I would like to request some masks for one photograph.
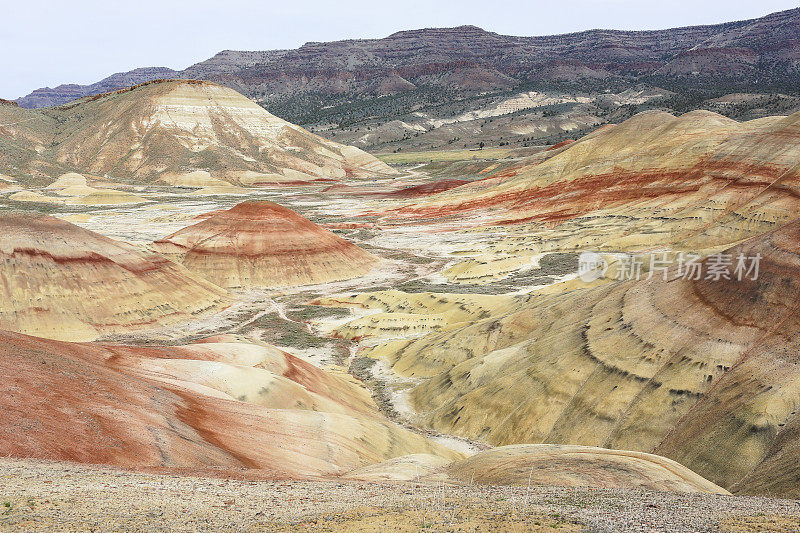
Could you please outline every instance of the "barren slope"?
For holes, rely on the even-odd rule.
[[[227,287],[281,287],[329,282],[357,277],[369,271],[379,259],[374,256],[286,208],[274,203],[250,201],[240,204],[156,242],[156,249],[196,273],[219,285]]]
[[[38,175],[49,172],[46,164],[102,175],[107,174],[144,183],[153,182],[163,175],[175,177],[199,170],[209,171],[216,177],[249,185],[253,184],[371,176],[377,173],[394,174],[393,170],[364,152],[326,140],[276,117],[233,90],[208,82],[176,80],[152,82],[115,92],[83,99],[58,108],[34,111],[0,105],[0,142],[14,146],[15,152],[0,161],[14,175]]]
[[[102,335],[128,332],[188,321],[221,309],[229,304],[230,300],[225,291],[156,254],[144,253],[130,245],[113,240],[50,216],[27,214],[3,214],[0,221],[0,328],[51,338],[75,340],[90,340]]]
[[[543,248],[593,247],[613,250],[662,245],[705,247],[726,244],[767,231],[791,220],[798,209],[800,114],[739,123],[711,112],[697,111],[679,117],[657,112],[643,113],[615,127],[609,126],[548,154],[501,165],[493,171],[482,173],[482,180],[423,198],[417,198],[399,207],[387,205],[376,210],[401,220],[456,217],[467,224],[484,225],[488,223],[529,223],[527,233],[553,231]]]
[[[540,442],[585,445],[652,452],[672,458],[715,482],[738,491],[796,494],[798,435],[797,406],[800,402],[797,371],[797,298],[800,275],[800,222],[796,222],[727,250],[730,255],[761,256],[759,279],[687,280],[673,271],[667,282],[656,276],[652,280],[617,282],[580,290],[548,291],[520,299],[517,311],[420,338],[380,345],[367,352],[368,356],[385,358],[401,375],[425,379],[410,395],[423,423],[443,432],[477,438],[495,444]]]
[[[0,452],[4,456],[40,458],[122,466],[131,468],[174,467],[193,469],[260,469],[266,477],[331,475],[407,453],[434,453],[453,459],[461,456],[385,420],[378,413],[367,392],[348,377],[333,375],[269,346],[242,344],[230,339],[182,347],[130,347],[53,341],[0,331],[0,388],[2,395]]]
[[[58,527],[74,530],[103,529],[148,532],[157,526],[177,530],[211,529],[224,531],[261,530],[288,532],[334,531],[338,532],[393,531],[413,533],[420,530],[493,531],[500,533],[526,532],[621,531],[669,531],[675,533],[765,531],[795,531],[799,516],[795,501],[711,494],[694,494],[659,492],[631,488],[613,489],[464,485],[390,484],[373,482],[224,479],[181,475],[175,472],[156,474],[126,472],[119,469],[28,460],[4,459],[0,464],[0,490],[12,508],[2,519],[8,529],[49,532]]]

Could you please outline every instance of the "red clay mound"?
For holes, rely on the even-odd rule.
[[[0,331],[0,453],[5,457],[19,457],[113,465],[131,468],[231,469],[256,468],[273,477],[331,475],[407,453],[445,453],[438,446],[381,418],[366,391],[346,379],[334,376],[272,347],[228,342],[171,347],[132,347],[55,341]]]
[[[229,210],[215,214],[206,220],[177,232],[154,244],[159,251],[213,282],[226,287],[281,287],[337,281],[357,277],[369,271],[377,261],[376,257],[286,208],[274,203],[253,201],[240,204]]]

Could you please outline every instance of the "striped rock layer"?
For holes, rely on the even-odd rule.
[[[189,321],[224,308],[230,301],[225,291],[157,254],[143,252],[132,246],[111,239],[50,216],[26,214],[4,214],[0,219],[0,328],[50,338],[69,340],[91,340],[103,335],[132,332]]]
[[[450,461],[461,456],[383,419],[366,391],[347,376],[336,376],[272,347],[247,344],[224,338],[194,345],[166,347],[118,346],[57,341],[0,331],[0,453],[6,456],[113,465],[134,469],[173,468],[199,472],[256,469],[265,477],[300,477],[333,475],[398,456],[413,453],[437,454]]]
[[[114,92],[88,97],[57,108],[41,110],[27,110],[3,106],[0,110],[0,144],[4,149],[0,157],[0,168],[15,169],[15,175],[51,176],[66,170],[131,179],[139,183],[152,183],[162,176],[176,177],[198,171],[210,172],[214,177],[247,185],[285,181],[333,180],[352,177],[367,177],[395,172],[372,156],[358,149],[329,141],[274,116],[255,103],[233,90],[213,83],[187,80],[151,82]]]
[[[180,263],[190,270],[221,286],[228,287],[282,287],[329,282],[353,278],[365,274],[376,264],[377,258],[362,249],[313,223],[291,210],[271,202],[249,201],[215,214],[209,218],[154,243],[158,251]]]
[[[673,270],[666,281],[659,275],[650,280],[614,282],[591,288],[522,296],[515,311],[412,340],[398,341],[371,349],[369,356],[386,358],[401,375],[424,379],[411,393],[412,405],[420,412],[422,422],[440,431],[484,440],[490,444],[539,443],[572,444],[656,453],[675,460],[727,489],[740,492],[800,495],[796,481],[800,475],[800,320],[797,297],[800,292],[800,220],[727,250],[735,257],[761,255],[759,278],[686,280]]]
[[[741,123],[707,111],[695,111],[676,118],[666,112],[644,112],[616,126],[607,126],[565,147],[518,160],[499,163],[479,173],[481,179],[443,192],[387,205],[378,205],[374,210],[399,222],[459,220],[462,225],[484,226],[512,224],[541,250],[588,248],[612,250],[632,250],[666,246],[700,249],[733,243],[774,229],[792,220],[800,208],[800,113],[786,117],[771,117]]]

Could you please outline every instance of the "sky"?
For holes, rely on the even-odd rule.
[[[401,30],[471,24],[506,35],[546,35],[600,28],[639,30],[715,23],[759,17],[777,11],[798,7],[798,2],[775,0],[544,0],[481,0],[438,1],[434,0],[364,1],[342,0],[289,0],[260,2],[256,0],[102,0],[38,1],[0,0],[0,10],[5,16],[0,37],[0,98],[14,99],[40,87],[71,83],[90,84],[111,74],[146,66],[166,66],[179,70],[210,57],[223,49],[256,50],[295,48],[306,42],[359,38],[380,38]]]

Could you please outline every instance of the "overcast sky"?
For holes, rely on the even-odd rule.
[[[180,70],[225,49],[255,50],[295,48],[308,41],[383,37],[398,30],[471,24],[506,35],[543,35],[597,28],[632,29],[655,29],[747,19],[798,6],[798,1],[764,0],[524,0],[520,1],[484,0],[399,0],[395,1],[303,0],[260,1],[256,0],[58,0],[0,0],[4,20],[0,38],[0,98],[21,97],[36,88],[64,83],[93,83],[111,74],[144,66],[165,66]]]

